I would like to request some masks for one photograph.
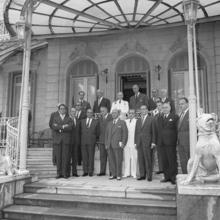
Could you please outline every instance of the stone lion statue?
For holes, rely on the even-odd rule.
[[[6,156],[0,155],[0,174],[5,175],[13,176],[11,175],[15,174],[15,169],[14,169],[9,156],[5,155]]]
[[[216,134],[216,128],[217,116],[214,114],[203,114],[197,119],[198,135],[198,140],[196,145],[194,157],[189,159],[187,168],[188,170],[188,175],[186,179],[182,183],[186,185],[193,181],[193,180],[197,180],[203,183],[208,182],[215,182],[220,180],[220,175],[219,171],[220,167],[220,143],[218,138]]]

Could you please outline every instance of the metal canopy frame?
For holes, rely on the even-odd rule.
[[[98,33],[107,33],[146,27],[167,26],[178,24],[180,25],[184,23],[184,18],[182,8],[182,0],[35,0],[35,6],[33,10],[33,15],[32,30],[34,36],[65,35],[86,35]],[[25,9],[28,0],[23,0],[23,3],[17,5],[17,0],[8,0],[5,6],[4,18],[7,29],[12,36],[16,35],[15,25]],[[208,4],[206,0],[200,0],[200,5],[198,11],[198,23],[211,21],[220,19],[220,11],[216,9],[220,7],[220,1],[214,0],[208,0]]]

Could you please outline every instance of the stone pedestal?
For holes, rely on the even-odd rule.
[[[31,178],[30,174],[21,174],[23,175],[9,176],[0,176],[0,218],[1,220],[2,216],[1,210],[5,207],[9,205],[13,204],[13,198],[15,195],[23,193],[23,188],[24,184],[29,183],[31,182]]]
[[[178,175],[177,178],[177,219],[180,220],[219,220],[220,218],[220,182],[215,183],[211,184],[203,184],[196,182],[189,185],[184,185],[180,183],[185,179],[187,175]]]

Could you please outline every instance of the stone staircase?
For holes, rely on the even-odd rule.
[[[39,179],[45,178],[49,178],[57,176],[56,175],[56,167],[53,165],[52,160],[52,148],[28,148],[27,155],[27,168],[30,172],[30,174],[38,176]]]
[[[139,184],[139,181],[129,180],[134,185],[132,185],[126,180],[112,182],[106,178],[91,177],[72,178],[67,180],[45,180],[34,183],[24,185],[24,193],[19,195],[15,196],[13,205],[4,209],[3,211],[5,219],[18,220],[66,220],[73,219],[98,220],[176,220],[176,199],[175,188],[167,187],[169,185],[163,185],[158,187],[158,181],[146,187],[146,180]]]

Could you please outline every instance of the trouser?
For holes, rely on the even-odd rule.
[[[190,157],[189,146],[184,145],[180,145],[179,143],[178,147],[178,151],[180,159],[180,163],[182,171],[183,174],[187,174],[187,164]]]
[[[55,144],[56,154],[56,159],[57,171],[57,175],[68,176],[69,165],[70,161],[70,145],[68,144],[63,143],[63,141],[59,144]]]
[[[156,150],[157,152],[158,163],[158,167],[159,171],[163,171],[162,158],[161,152],[161,148],[157,146]]]
[[[92,174],[94,170],[94,164],[95,148],[95,144],[85,144],[87,145],[82,145],[82,155],[83,165],[83,169],[84,173],[88,173]]]
[[[153,164],[152,166],[153,150],[152,151],[151,146],[146,146],[141,143],[138,147],[138,155],[139,167],[140,177],[144,177],[145,178],[147,174],[147,178],[149,179],[152,179],[152,174]]]
[[[56,165],[56,144],[53,144],[52,147],[52,161],[53,165]]]
[[[107,156],[107,151],[104,144],[99,144],[100,156],[100,173],[105,174],[106,172]]]
[[[123,153],[123,149],[118,147],[116,148],[112,148],[112,146],[110,146],[109,151],[109,160],[110,172],[112,176],[117,177],[121,177],[122,175],[122,167]]]
[[[160,149],[161,147],[162,158],[163,166],[164,178],[167,180],[175,181],[176,180],[177,170],[177,162],[176,147],[174,146],[161,146]]]
[[[134,177],[135,178],[136,178],[137,172],[137,150],[136,150],[134,145],[132,146],[126,146],[124,149],[124,175],[125,177],[130,176]]]
[[[82,149],[80,148],[82,148],[81,144],[78,144],[77,147],[77,159],[78,165],[81,165],[82,161]]]
[[[70,156],[71,158],[71,162],[70,171],[71,169],[72,167],[72,175],[77,174],[77,154],[78,150],[77,148],[77,144],[72,144],[71,147],[71,152]]]

